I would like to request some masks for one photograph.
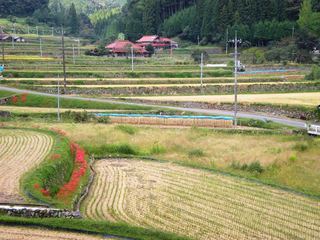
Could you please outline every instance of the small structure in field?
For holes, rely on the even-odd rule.
[[[106,46],[106,48],[109,52],[111,54],[114,56],[130,56],[132,52],[132,47],[135,56],[149,56],[149,52],[143,47],[133,43],[127,40],[118,40]]]
[[[0,41],[11,42],[13,40],[15,42],[25,42],[25,39],[23,37],[11,35],[4,33],[0,33]]]
[[[153,36],[144,36],[138,40],[137,39],[137,44],[141,46],[141,47],[145,47],[149,45],[153,46],[156,49],[165,49],[178,48],[178,43],[172,40],[172,39],[162,37],[155,35],[151,35]]]

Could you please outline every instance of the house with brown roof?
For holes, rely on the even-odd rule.
[[[152,45],[154,48],[159,49],[163,49],[178,48],[178,43],[172,40],[172,39],[161,37],[157,35],[153,35],[149,36],[144,36],[138,40],[137,39],[137,44],[143,47],[145,47],[149,45]]]
[[[133,48],[134,55],[137,56],[147,56],[149,55],[148,51],[145,50],[145,48],[139,45],[127,40],[116,40],[116,41],[106,46],[106,48],[109,52],[111,54],[115,56],[130,56],[132,51],[131,49]]]

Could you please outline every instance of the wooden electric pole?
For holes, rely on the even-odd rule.
[[[64,29],[62,25],[61,29],[62,39],[62,56],[63,60],[62,58],[63,62],[62,61],[63,65],[63,71],[64,83],[63,81],[64,88],[63,93],[66,94],[67,83],[66,78],[66,69],[65,54],[65,49],[64,34]]]

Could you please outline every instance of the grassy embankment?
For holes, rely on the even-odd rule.
[[[60,98],[60,107],[70,109],[97,109],[110,110],[139,110],[143,111],[144,110],[152,110],[148,107],[143,107],[130,105],[120,104],[111,104],[109,103],[88,101],[82,100],[66,99]],[[21,101],[22,94],[17,94],[18,97],[16,102],[11,101],[5,106],[28,107],[51,108],[57,108],[57,97],[38,96],[40,95],[26,94],[25,101]],[[0,91],[0,98],[2,98],[15,95],[15,93],[7,91]]]

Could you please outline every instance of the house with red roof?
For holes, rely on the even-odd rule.
[[[143,47],[145,47],[149,45],[152,45],[154,48],[159,49],[163,48],[167,49],[174,48],[178,48],[178,43],[168,38],[164,38],[157,35],[152,35],[150,36],[144,36],[138,40],[137,39],[137,44]]]
[[[136,56],[148,56],[149,54],[149,52],[143,47],[130,41],[126,40],[116,40],[116,41],[110,44],[105,47],[110,53],[111,54],[115,56],[127,56],[131,55],[132,47],[133,49],[133,51]]]

